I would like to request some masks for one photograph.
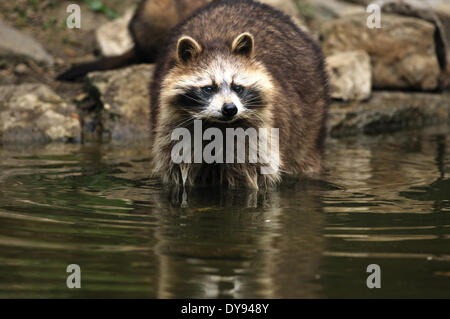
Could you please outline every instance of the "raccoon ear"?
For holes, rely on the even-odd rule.
[[[247,57],[251,57],[253,56],[254,46],[254,39],[253,37],[250,33],[246,32],[241,34],[235,38],[232,44],[232,51],[234,54],[238,54],[243,55]]]
[[[194,39],[188,36],[183,36],[178,40],[177,47],[177,58],[180,63],[185,64],[189,62],[199,56],[202,50],[202,49],[198,42]]]

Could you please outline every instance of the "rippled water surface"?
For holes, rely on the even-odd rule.
[[[450,130],[445,127],[383,136],[327,140],[327,172],[322,180],[285,184],[276,191],[262,192],[204,189],[188,190],[183,205],[183,194],[163,187],[155,180],[149,178],[149,147],[77,145],[53,145],[25,148],[0,148],[0,297],[77,297],[210,298],[383,297],[450,297]],[[79,264],[82,274],[82,289],[67,289],[68,264]],[[381,268],[381,289],[368,289],[366,267],[377,263]]]

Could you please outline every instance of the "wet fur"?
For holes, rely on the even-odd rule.
[[[239,187],[259,188],[276,185],[284,174],[296,176],[315,176],[321,172],[323,155],[323,143],[325,135],[325,122],[329,100],[327,80],[322,54],[319,46],[293,23],[290,17],[269,6],[248,0],[223,0],[199,10],[185,22],[175,28],[167,39],[157,63],[151,88],[151,97],[152,127],[154,131],[154,143],[153,147],[154,171],[165,183],[178,184],[182,183],[181,170],[188,170],[187,183],[192,185],[205,184],[222,184],[232,188]],[[244,32],[248,32],[253,35],[255,42],[254,57],[246,59],[239,58],[237,63],[245,63],[248,68],[254,67],[256,72],[261,72],[263,78],[269,79],[266,91],[261,92],[264,106],[257,110],[257,116],[244,118],[240,123],[229,124],[222,127],[223,131],[228,127],[280,128],[280,146],[281,168],[280,173],[269,175],[260,175],[260,164],[189,164],[175,165],[171,159],[171,149],[176,142],[171,141],[172,130],[181,125],[193,130],[186,113],[170,100],[171,94],[166,87],[170,86],[166,79],[178,80],[191,68],[179,65],[176,54],[177,43],[181,36],[186,35],[196,40],[203,48],[198,60],[206,59],[222,54],[229,57],[231,46],[235,38]],[[218,126],[204,120],[205,126]]]

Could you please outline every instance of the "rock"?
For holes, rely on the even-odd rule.
[[[316,40],[319,40],[320,36],[319,32],[321,24],[325,21],[342,17],[347,15],[359,13],[364,13],[365,11],[363,7],[348,3],[337,0],[303,0],[300,2],[298,2],[300,6],[300,12],[307,18],[309,30],[309,34]]]
[[[29,72],[29,70],[28,66],[22,63],[18,64],[14,69],[14,72],[19,75],[21,75],[25,74]]]
[[[257,0],[260,2],[270,5],[292,17],[293,20],[303,31],[308,32],[308,28],[302,19],[301,19],[299,10],[298,9],[296,2],[293,0]]]
[[[366,24],[367,18],[365,14],[355,14],[331,21],[325,22],[321,28],[321,35],[323,39],[323,48],[326,55],[330,55],[351,50],[364,50],[370,55],[373,71],[373,83],[375,88],[433,90],[438,87],[440,72],[434,40],[435,27],[432,23],[415,18],[389,14],[382,14],[382,29],[369,29]]]
[[[420,4],[421,5],[427,5],[433,7],[434,7],[441,3],[445,3],[448,1],[446,0],[342,0],[349,3],[351,3],[366,6],[373,3],[382,5],[383,3],[388,2],[415,2]]]
[[[436,124],[449,122],[450,118],[450,93],[444,94],[421,93],[382,91],[372,93],[372,97],[369,101],[361,103],[355,103],[335,102],[331,104],[327,123],[329,134],[334,137],[353,135],[361,133],[370,134],[375,134],[389,132],[409,128],[413,128]]]
[[[442,27],[444,31],[446,38],[447,47],[446,48],[446,67],[442,75],[441,80],[441,86],[445,88],[450,88],[450,4],[448,1],[444,2],[445,1],[440,1],[434,5],[434,9],[442,24]]]
[[[447,34],[449,42],[450,42],[450,2],[441,0],[439,1],[433,5],[433,8],[438,16],[440,17],[445,28],[448,31]]]
[[[4,144],[13,143],[23,143],[60,141],[64,142],[75,141],[79,141],[81,136],[81,129],[78,114],[74,105],[66,103],[48,87],[42,84],[23,84],[19,85],[10,85],[0,86],[0,143]]]
[[[102,54],[104,56],[113,56],[122,55],[133,47],[133,42],[130,34],[128,29],[128,25],[132,18],[134,13],[134,8],[129,8],[123,16],[115,20],[109,22],[103,25],[97,29],[96,34],[96,38]]]
[[[442,23],[444,29],[446,33],[447,40],[450,44],[450,2],[446,1],[440,1],[434,5],[433,8],[435,12],[440,19]]]
[[[269,5],[293,17],[299,18],[299,11],[295,2],[296,1],[290,0],[256,0],[258,1]]]
[[[446,78],[450,75],[449,71],[450,69],[450,40],[449,42],[450,30],[444,26],[442,21],[445,20],[445,6],[449,7],[449,5],[443,4],[441,0],[426,1],[420,0],[379,0],[378,2],[381,6],[383,12],[394,13],[412,17],[416,17],[434,24],[436,29],[434,38],[436,47],[436,53],[441,70],[440,86],[445,87]],[[441,12],[439,16],[438,10]],[[450,15],[446,17],[450,19]]]
[[[434,37],[436,46],[436,52],[441,69],[440,87],[443,88],[447,87],[450,88],[450,2],[446,0],[379,0],[374,2],[373,0],[346,0],[352,2],[357,2],[364,5],[368,5],[370,3],[375,3],[379,5],[383,12],[399,14],[412,17],[416,17],[434,24],[436,28],[436,32]]]
[[[352,51],[337,53],[326,58],[327,68],[329,75],[330,91],[332,98],[339,99],[346,101],[351,100],[357,100],[359,101],[368,99],[370,97],[372,84],[372,77],[370,59],[369,55],[364,51],[358,50],[360,51]]]
[[[53,59],[38,42],[29,36],[23,33],[16,29],[11,27],[0,21],[0,56],[17,56],[29,58],[33,59],[34,61],[51,65],[55,62]]]
[[[297,16],[298,14],[298,10],[294,1],[292,0],[257,0],[260,2],[270,5],[287,14],[293,16]]]
[[[100,119],[103,130],[103,139],[116,141],[121,140],[130,140],[150,139],[149,122],[150,124],[149,87],[154,65],[147,65],[143,64],[131,66],[126,68],[104,72],[97,72],[89,73],[87,79],[89,85],[97,95],[99,101],[103,107],[101,111]]]
[[[361,14],[365,13],[365,9],[363,6],[351,4],[342,1],[336,0],[303,0],[302,3],[303,3],[313,10],[314,15],[315,19],[322,20],[326,20],[344,17],[344,16],[348,15],[357,14]]]
[[[344,1],[355,4],[364,5],[366,6],[367,5],[375,1],[371,0],[344,0]]]

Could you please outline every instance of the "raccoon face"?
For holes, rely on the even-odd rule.
[[[254,59],[254,38],[248,33],[242,33],[233,42],[231,48],[212,49],[202,48],[198,42],[190,37],[184,36],[179,39],[176,53],[177,63],[165,80],[162,87],[161,98],[163,107],[171,107],[176,111],[185,112],[195,119],[226,123],[244,119],[258,118],[258,112],[268,106],[272,89],[272,79],[263,65]]]

